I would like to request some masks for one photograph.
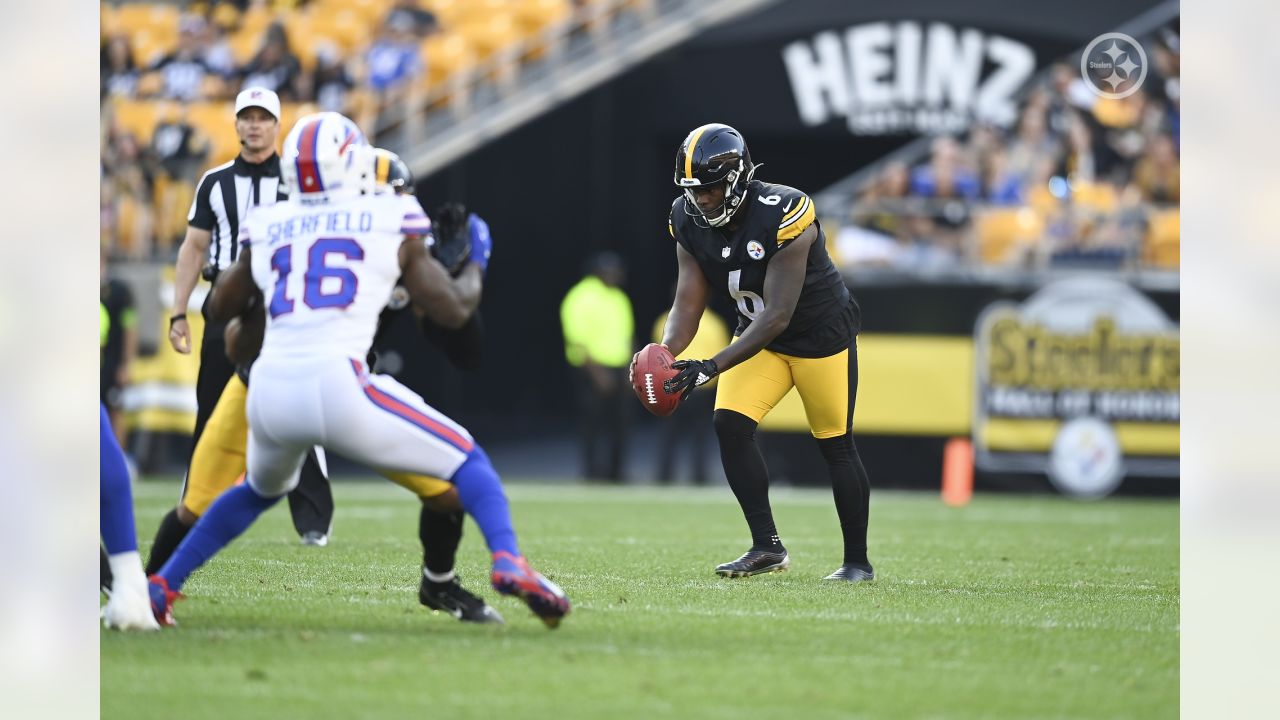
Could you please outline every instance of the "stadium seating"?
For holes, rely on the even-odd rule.
[[[1145,259],[1148,263],[1158,268],[1169,269],[1178,269],[1180,262],[1180,209],[1174,208],[1154,213],[1150,220],[1150,226],[1144,251]]]
[[[984,263],[999,264],[1011,260],[1015,250],[1034,244],[1039,241],[1044,231],[1044,223],[1040,214],[1029,208],[993,208],[979,215],[976,224],[979,257]]]

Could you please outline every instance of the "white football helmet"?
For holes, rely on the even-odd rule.
[[[365,149],[369,147],[364,135],[353,121],[336,112],[322,112],[303,117],[298,121],[285,139],[281,161],[281,178],[291,197],[306,202],[318,202],[359,192],[351,172],[368,161]]]

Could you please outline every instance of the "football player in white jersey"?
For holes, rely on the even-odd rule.
[[[460,328],[476,308],[482,287],[479,266],[472,264],[455,279],[429,253],[431,223],[414,196],[373,194],[375,152],[352,121],[337,113],[321,113],[302,118],[285,139],[281,177],[289,188],[289,201],[253,209],[241,226],[242,249],[236,264],[222,276],[210,303],[210,316],[224,320],[266,310],[266,329],[261,352],[252,369],[247,404],[249,431],[247,482],[224,492],[192,529],[173,556],[149,582],[153,609],[160,624],[173,624],[172,606],[185,579],[296,485],[306,449],[317,444],[376,469],[446,478],[454,485],[464,509],[475,519],[493,556],[492,585],[500,593],[520,597],[547,626],[555,628],[571,607],[563,591],[531,568],[520,553],[501,482],[488,459],[469,433],[394,379],[370,373],[364,364],[380,316],[399,278],[416,308],[442,327]]]

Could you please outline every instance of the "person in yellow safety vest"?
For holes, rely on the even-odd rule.
[[[588,274],[568,291],[559,309],[565,340],[566,358],[575,376],[575,384],[587,390],[579,394],[584,476],[588,479],[622,482],[626,447],[628,418],[632,409],[629,401],[630,389],[626,373],[633,353],[634,321],[630,299],[622,288],[626,277],[625,265],[617,253],[603,252],[591,257],[588,263]]]
[[[693,484],[704,485],[708,483],[708,458],[712,427],[711,418],[714,402],[714,393],[693,393],[683,404],[681,411],[664,420],[657,478],[659,483],[672,483],[675,477],[675,459],[679,447],[687,441],[690,447]],[[693,340],[677,359],[693,359],[711,356],[730,343],[730,333],[725,323],[717,313],[707,307],[703,313]],[[656,319],[651,336],[654,342],[661,342],[668,315],[665,311]],[[707,385],[714,388],[715,378]]]

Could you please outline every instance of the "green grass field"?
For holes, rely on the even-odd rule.
[[[524,551],[535,566],[564,587],[576,606],[559,630],[549,631],[515,600],[497,597],[485,583],[487,558],[479,531],[469,522],[459,558],[461,577],[507,617],[505,627],[473,627],[418,606],[417,506],[408,494],[388,484],[338,483],[334,541],[323,550],[299,545],[283,503],[191,580],[175,612],[181,626],[153,635],[101,634],[102,718],[380,718],[778,718],[1164,718],[1178,715],[1179,645],[1178,506],[1176,501],[1113,500],[1089,505],[1045,497],[979,497],[968,509],[945,508],[934,495],[878,493],[872,498],[871,555],[879,579],[859,587],[819,581],[840,563],[839,528],[828,492],[775,491],[775,515],[793,559],[792,571],[742,580],[719,580],[711,568],[745,550],[745,525],[729,490],[512,485],[509,489]],[[141,482],[135,499],[144,555],[158,520],[175,498],[177,483]]]

